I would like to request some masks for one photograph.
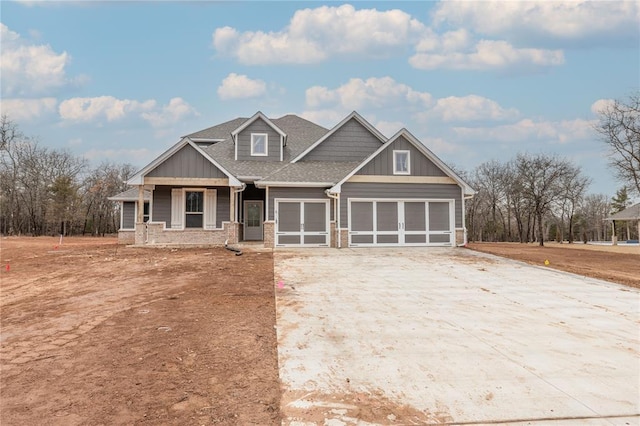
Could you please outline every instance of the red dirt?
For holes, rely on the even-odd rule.
[[[640,288],[640,247],[627,247],[603,246],[576,244],[556,244],[550,243],[542,247],[532,244],[506,243],[469,243],[468,247],[475,250],[538,265],[622,284],[632,287]],[[548,265],[544,265],[546,260],[550,261]],[[636,253],[630,252],[634,249],[638,250]]]
[[[51,425],[102,424],[154,424],[190,425],[211,424],[244,425],[249,424],[280,425],[279,403],[280,399],[276,345],[273,285],[273,260],[271,252],[247,252],[238,257],[223,249],[146,249],[117,246],[111,238],[68,238],[58,247],[58,238],[3,238],[0,242],[0,290],[1,350],[0,425],[47,424]]]

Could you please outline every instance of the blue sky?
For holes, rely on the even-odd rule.
[[[273,118],[292,112],[330,128],[355,109],[388,136],[404,126],[445,161],[468,171],[487,160],[508,160],[520,152],[556,154],[572,159],[594,180],[589,192],[613,195],[619,186],[607,167],[606,150],[592,130],[597,110],[612,99],[623,99],[640,88],[640,7],[638,2],[351,2],[1,2],[2,41],[2,113],[15,120],[27,135],[36,136],[43,146],[68,149],[96,164],[102,161],[129,162],[140,168],[176,142],[181,136],[239,116],[249,117],[259,110]]]

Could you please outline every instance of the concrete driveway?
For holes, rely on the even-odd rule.
[[[333,249],[277,250],[275,254],[278,348],[280,375],[283,385],[282,411],[285,425],[452,424],[523,424],[638,425],[640,421],[640,292],[630,288],[461,249],[439,248],[379,249]]]

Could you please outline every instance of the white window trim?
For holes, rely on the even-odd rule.
[[[251,133],[250,144],[251,142],[251,156],[268,156],[268,140],[269,138],[267,133]],[[264,136],[265,140],[265,149],[264,153],[258,153],[254,152],[254,136]]]
[[[181,226],[171,227],[174,230],[212,230],[217,229],[217,190],[206,188],[198,187],[196,188],[186,188],[176,189],[181,190],[182,194],[181,199],[180,213],[182,221]],[[200,228],[186,228],[186,217],[188,213],[186,211],[186,192],[203,192],[203,226]],[[210,196],[206,196],[208,192]]]
[[[393,153],[393,174],[396,175],[410,175],[410,151],[408,150],[394,150]],[[407,170],[405,171],[401,171],[397,170],[397,154],[406,154],[407,158]]]

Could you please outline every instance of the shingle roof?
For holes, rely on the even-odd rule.
[[[361,163],[359,162],[341,162],[319,161],[304,161],[306,162],[290,163],[262,179],[267,182],[318,182],[335,184],[347,175]]]
[[[243,124],[249,118],[244,118],[240,117],[220,124],[197,132],[186,135],[185,137],[193,138],[214,139],[225,139],[230,138],[231,132]]]
[[[109,200],[114,201],[138,201],[138,188],[132,188],[125,191],[114,196],[108,198]],[[143,196],[145,201],[149,201],[151,198],[151,190],[144,190]]]
[[[287,165],[289,161],[325,134],[327,129],[295,115],[286,115],[277,119],[271,119],[272,122],[286,133],[287,137],[286,145],[284,149],[283,162],[275,161],[235,161],[235,147],[230,133],[247,120],[247,117],[229,121],[220,125],[187,135],[190,138],[201,138],[224,139],[223,141],[215,143],[203,149],[231,173],[238,177],[249,177],[258,178],[273,174]]]
[[[640,220],[640,202],[627,208],[617,213],[613,214],[606,218],[608,220]]]

